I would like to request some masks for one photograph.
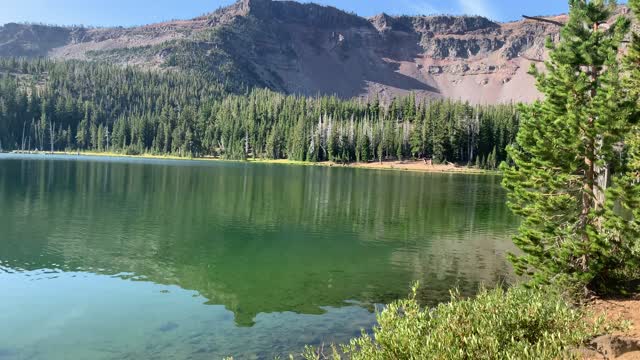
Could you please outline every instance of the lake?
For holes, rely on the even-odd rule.
[[[504,204],[505,194],[496,175],[433,174],[341,168],[200,161],[183,161],[0,154],[0,359],[219,359],[229,355],[237,359],[267,359],[301,351],[305,344],[344,342],[375,325],[375,311],[391,301],[407,296],[413,282],[420,281],[419,299],[427,306],[448,300],[450,288],[458,287],[463,295],[473,295],[482,283],[492,286],[511,280],[510,266],[503,256],[514,249],[510,239],[518,223]]]

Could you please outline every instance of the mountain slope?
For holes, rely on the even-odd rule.
[[[422,97],[455,98],[477,103],[493,103],[513,101],[530,101],[537,97],[533,79],[526,74],[532,60],[545,57],[544,41],[548,36],[557,37],[559,27],[552,24],[529,20],[507,23],[496,23],[481,17],[430,16],[426,17],[394,17],[384,14],[367,19],[330,7],[286,1],[256,0],[242,0],[206,16],[190,20],[168,22],[138,27],[93,29],[10,24],[0,28],[0,56],[48,56],[61,59],[101,60],[121,64],[135,64],[150,68],[193,70],[241,89],[244,85],[266,87],[286,93],[317,94],[336,94],[341,97],[378,97],[386,99],[413,91]],[[553,20],[564,21],[565,16],[555,16]]]

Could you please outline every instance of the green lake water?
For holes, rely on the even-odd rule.
[[[375,325],[375,311],[391,301],[406,296],[413,282],[421,281],[420,299],[427,306],[449,299],[449,288],[458,287],[463,294],[472,295],[482,283],[492,286],[512,278],[504,254],[514,249],[509,239],[518,223],[506,207],[498,175],[430,174],[338,168],[214,162],[42,156],[0,155],[0,359],[219,359],[227,355],[239,359],[271,359],[275,356],[300,352],[305,344],[344,342]]]

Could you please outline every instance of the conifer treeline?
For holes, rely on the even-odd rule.
[[[494,168],[506,157],[505,147],[512,142],[517,132],[518,114],[514,105],[474,106],[461,102],[445,101],[417,102],[414,95],[395,100],[387,107],[378,102],[348,101],[326,96],[311,98],[280,94],[266,90],[253,90],[241,95],[227,94],[221,85],[210,83],[196,76],[182,73],[155,72],[83,62],[57,62],[43,59],[35,60],[0,59],[0,146],[4,150],[28,149],[53,150],[84,150],[166,154],[195,157],[212,156],[234,159],[253,157],[307,161],[380,161],[390,159],[433,158],[435,162],[452,162]]]

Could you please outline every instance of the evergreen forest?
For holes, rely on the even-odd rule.
[[[433,159],[434,163],[453,163],[494,169],[507,158],[506,147],[514,141],[518,128],[518,108],[513,104],[482,106],[450,100],[420,100],[414,95],[396,99],[389,104],[383,104],[378,100],[344,100],[330,96],[307,97],[282,94],[263,89],[247,89],[242,94],[188,72],[163,72],[91,62],[4,58],[0,60],[0,148],[4,151],[91,151],[130,154],[163,154],[184,157],[215,157],[238,160],[250,158],[279,159],[316,162],[329,161],[340,163],[416,159]]]

